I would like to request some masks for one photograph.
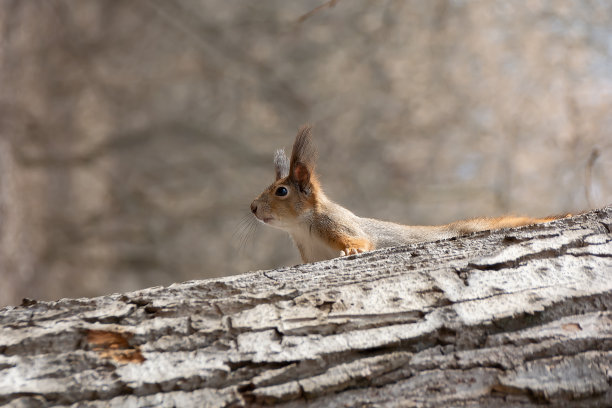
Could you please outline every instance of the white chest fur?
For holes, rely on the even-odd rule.
[[[296,228],[289,232],[300,252],[304,262],[314,262],[331,259],[340,256],[340,251],[337,250],[331,247],[321,238],[314,232],[309,230],[308,228]]]

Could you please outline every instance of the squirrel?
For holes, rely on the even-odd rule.
[[[275,181],[250,204],[251,211],[258,220],[266,224],[288,232],[292,238],[300,253],[302,261],[306,263],[320,261],[382,248],[450,238],[474,232],[495,229],[515,227],[546,222],[570,216],[571,214],[541,218],[533,218],[521,216],[505,216],[494,218],[482,217],[463,220],[437,226],[410,226],[358,216],[327,198],[322,189],[315,168],[317,153],[312,141],[311,126],[305,125],[300,128],[294,142],[290,160],[280,148],[274,155]]]

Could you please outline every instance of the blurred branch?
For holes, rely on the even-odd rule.
[[[297,19],[296,23],[299,24],[303,23],[306,20],[324,9],[328,8],[332,8],[340,1],[338,0],[331,0],[323,4],[304,14]]]
[[[589,208],[593,208],[594,206],[592,199],[591,189],[592,179],[592,170],[595,163],[597,159],[600,155],[600,151],[594,147],[587,162],[585,172],[585,190],[586,200]]]
[[[254,77],[262,77],[267,78],[266,86],[271,89],[274,99],[282,98],[296,110],[305,110],[309,106],[293,88],[291,84],[283,79],[275,72],[274,65],[264,63],[252,57],[240,44],[230,40],[226,37],[222,37],[223,32],[216,27],[206,23],[195,11],[189,10],[177,2],[153,1],[145,1],[140,3],[152,9],[173,28],[187,35],[188,39],[208,56],[213,53],[216,58],[207,58],[209,63],[216,60],[226,60],[228,65],[236,64],[237,66],[253,68],[255,72]],[[226,63],[221,62],[214,68],[226,75],[231,75],[231,71],[226,68]],[[216,41],[207,41],[213,37]]]
[[[208,132],[204,129],[186,123],[175,121],[164,121],[160,122],[153,122],[141,129],[116,135],[84,152],[75,153],[68,150],[60,150],[56,152],[41,149],[33,151],[27,149],[28,144],[13,143],[13,148],[16,160],[22,165],[26,166],[53,167],[71,167],[91,163],[106,155],[110,155],[129,150],[141,150],[144,144],[150,145],[162,140],[166,140],[170,134],[175,144],[193,145],[204,138],[210,147],[215,146],[227,153],[227,160],[234,158],[242,158],[242,160],[256,160],[262,162],[268,158],[257,154],[251,149],[246,140],[233,140],[226,134],[215,132]],[[49,139],[54,132],[36,128],[36,135]]]

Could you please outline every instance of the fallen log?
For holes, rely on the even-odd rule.
[[[612,406],[612,206],[575,217],[527,227],[480,233],[448,240],[387,249],[316,263],[203,281],[195,281],[88,299],[63,299],[56,302],[23,301],[23,305],[0,310],[0,404],[23,407],[69,406],[90,407],[193,406],[242,406],[276,404],[293,408],[310,404],[321,406],[522,406]]]

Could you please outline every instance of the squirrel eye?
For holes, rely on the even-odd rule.
[[[286,187],[281,187],[283,186],[279,187],[278,187],[275,192],[275,195],[280,196],[286,196],[288,193],[288,191]]]

